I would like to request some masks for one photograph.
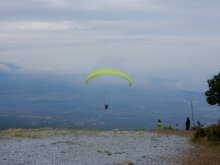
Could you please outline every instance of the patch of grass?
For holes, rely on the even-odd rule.
[[[71,141],[56,141],[58,142],[49,143],[53,145],[59,144],[63,144],[72,145],[75,143]]]
[[[169,126],[164,126],[164,129],[174,130],[171,125]]]
[[[70,141],[65,141],[62,143],[69,145],[74,145],[74,142]]]
[[[104,150],[106,151],[103,152],[99,150],[97,150],[97,152],[102,153],[109,155],[112,155],[112,153],[108,151]],[[122,154],[126,152],[124,152],[114,152],[114,154]]]
[[[132,163],[128,163],[128,165],[135,165]]]
[[[108,155],[112,155],[112,153],[108,151],[106,151],[104,152]]]
[[[29,135],[28,133],[28,135],[24,133],[23,134],[21,133],[15,133],[14,136],[18,138],[30,138],[35,139],[39,137],[36,135]]]
[[[58,142],[60,141],[51,143],[49,144],[56,145],[61,143],[63,142]]]
[[[204,141],[196,140],[198,141],[192,140],[194,145],[195,146],[201,148],[211,149],[212,150],[216,150],[220,151],[220,143],[218,142],[212,142]]]
[[[122,154],[126,152],[124,152],[116,152],[113,154]]]
[[[59,141],[57,142],[50,143],[50,144],[55,145],[63,142]]]
[[[31,135],[33,136],[30,135],[25,137],[35,139],[39,137],[36,135]]]
[[[21,138],[25,137],[20,133],[17,134],[16,132],[15,137]]]

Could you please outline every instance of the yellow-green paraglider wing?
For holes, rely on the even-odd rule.
[[[129,86],[131,86],[131,81],[129,77],[124,73],[118,70],[112,69],[98,69],[100,70],[96,70],[90,73],[86,78],[86,85],[90,79],[96,76],[103,74],[111,74],[123,77],[124,78],[129,82]]]

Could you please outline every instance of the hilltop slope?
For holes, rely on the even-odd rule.
[[[125,164],[131,162],[136,165],[149,164],[181,164],[182,161],[188,159],[190,150],[195,148],[188,143],[189,135],[183,136],[179,136],[172,133],[161,131],[127,131],[113,130],[109,131],[99,130],[75,129],[39,129],[21,130],[12,130],[2,131],[0,134],[0,164],[46,164],[72,164],[83,165],[88,164],[92,165],[103,164]]]

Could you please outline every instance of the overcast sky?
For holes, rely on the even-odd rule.
[[[129,75],[141,76],[147,75],[180,80],[178,86],[185,89],[199,91],[205,91],[207,88],[206,80],[216,74],[220,71],[220,0],[214,0],[210,1],[204,0],[187,0],[183,1],[169,0],[164,1],[150,0],[18,0],[1,1],[0,8],[0,62],[6,62],[11,63],[19,67],[21,72],[41,72],[71,74],[87,74],[94,69],[105,68],[111,68],[118,69],[125,72]],[[0,64],[0,70],[7,70],[3,64]]]

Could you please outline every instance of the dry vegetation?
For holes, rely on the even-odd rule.
[[[184,159],[180,160],[178,157],[177,161],[174,157],[173,161],[179,163],[181,162],[182,164],[191,165],[220,165],[220,142],[213,142],[201,141],[197,141],[193,139],[195,131],[183,131],[169,130],[165,130],[161,129],[163,130],[151,130],[147,132],[157,132],[163,134],[172,134],[189,138],[189,143],[196,147],[190,151],[190,155],[191,155],[188,159]]]

